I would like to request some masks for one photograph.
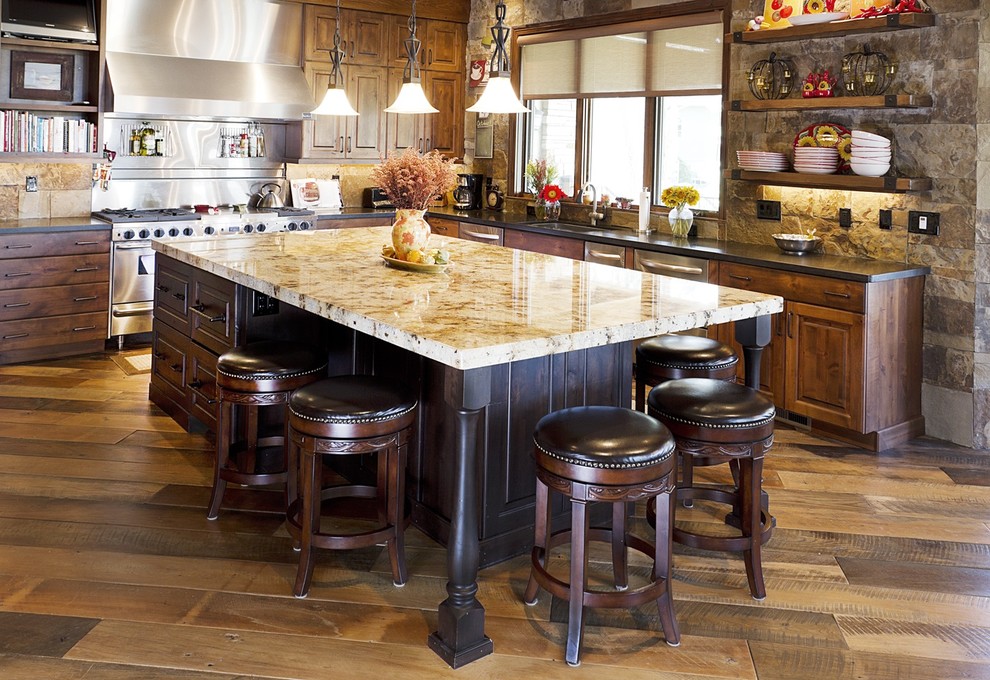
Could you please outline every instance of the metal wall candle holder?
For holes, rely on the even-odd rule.
[[[874,96],[881,95],[889,88],[898,67],[884,53],[871,51],[869,44],[865,44],[862,51],[847,54],[842,58],[841,69],[843,84],[843,90],[847,95],[862,96]]]
[[[768,59],[758,61],[753,66],[747,76],[750,91],[758,100],[777,99],[787,98],[793,89],[794,81],[794,67],[788,59],[778,58],[775,52],[771,52]]]

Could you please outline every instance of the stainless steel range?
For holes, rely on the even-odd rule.
[[[120,345],[126,335],[151,331],[154,294],[154,251],[151,246],[152,240],[169,240],[202,238],[241,237],[273,232],[307,230],[313,228],[312,211],[292,208],[261,210],[239,213],[226,209],[211,215],[180,208],[134,210],[116,209],[95,211],[93,216],[113,224],[111,235],[111,310],[108,335],[117,336]]]

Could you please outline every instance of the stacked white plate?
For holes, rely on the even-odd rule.
[[[839,161],[839,153],[837,148],[829,147],[794,146],[794,168],[798,173],[821,174],[832,174],[836,172]]]
[[[851,133],[851,150],[850,167],[856,175],[876,177],[886,174],[889,170],[892,153],[890,139],[871,133],[855,129]]]
[[[774,172],[785,171],[788,169],[788,162],[785,154],[776,152],[759,151],[751,150],[740,150],[736,152],[737,154],[737,160],[740,168],[745,170]]]

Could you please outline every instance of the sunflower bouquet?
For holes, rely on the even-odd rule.
[[[664,189],[661,194],[661,202],[666,206],[679,209],[679,210],[688,205],[692,206],[697,204],[700,199],[700,194],[693,186],[672,186]]]

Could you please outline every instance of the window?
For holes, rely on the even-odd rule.
[[[558,182],[568,194],[580,190],[582,180],[591,181],[602,195],[637,199],[642,186],[650,186],[657,205],[662,188],[676,184],[692,184],[701,194],[700,210],[719,210],[722,101],[722,24],[719,12],[626,19],[621,15],[601,16],[601,25],[542,33],[524,28],[516,31],[520,53],[521,93],[533,113],[517,118],[519,141],[515,164],[517,190],[523,190],[522,170],[530,159],[548,159],[560,170]]]

